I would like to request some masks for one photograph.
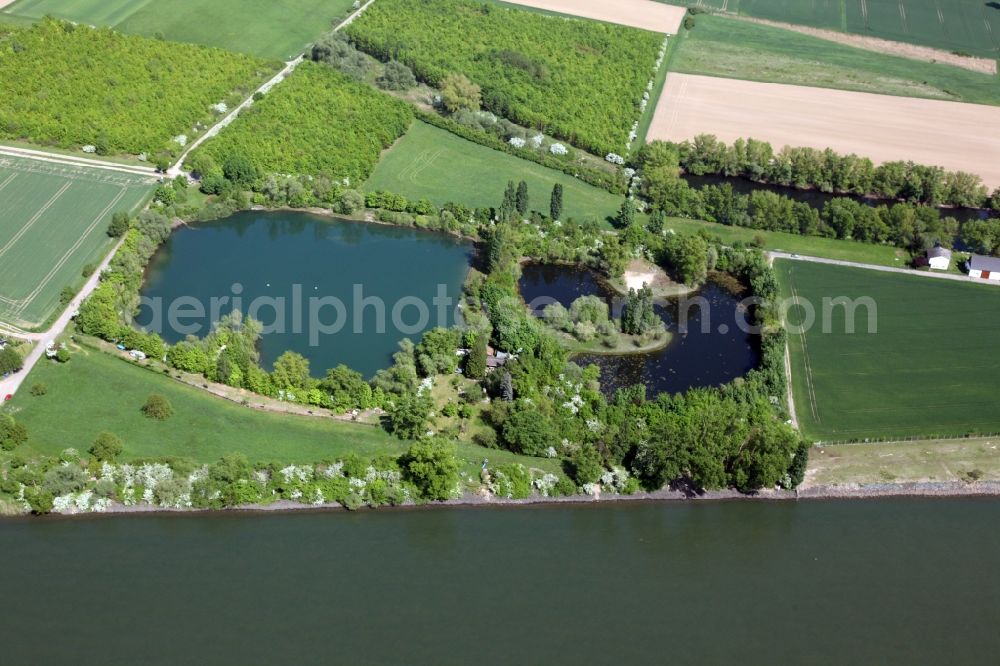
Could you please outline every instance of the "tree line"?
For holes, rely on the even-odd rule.
[[[785,147],[777,151],[767,142],[751,139],[739,139],[729,146],[712,135],[702,134],[691,140],[678,143],[654,141],[645,146],[637,161],[642,168],[651,158],[657,169],[680,168],[693,175],[715,175],[744,177],[756,182],[801,188],[814,188],[827,193],[849,194],[926,204],[979,208],[990,206],[1000,209],[1000,187],[991,196],[978,175],[960,171],[947,171],[940,167],[923,165],[904,161],[890,161],[877,166],[869,159],[852,154],[840,155],[830,149],[821,150],[805,147]],[[647,170],[647,177],[664,177]]]

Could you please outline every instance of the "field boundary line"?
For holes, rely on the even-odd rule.
[[[1000,280],[987,280],[974,278],[964,275],[918,271],[913,269],[862,263],[850,261],[830,259],[825,258],[778,251],[769,251],[765,253],[773,260],[778,259],[826,264],[908,275],[918,278],[937,279],[949,280],[963,283],[996,286],[1000,286]]]
[[[7,243],[0,248],[0,259],[4,256],[44,214],[72,185],[72,181],[68,181],[35,213]]]
[[[2,191],[16,178],[18,174],[16,172],[9,175],[0,185],[0,191]]]
[[[821,418],[818,412],[818,407],[814,387],[811,363],[805,331],[800,331],[799,337],[803,355],[804,373],[804,377],[806,384],[806,389],[811,413],[817,424],[821,423]],[[798,293],[793,284],[790,285],[793,300],[798,300]]]
[[[21,305],[15,312],[15,316],[20,317],[24,311],[62,268],[69,259],[90,236],[96,227],[119,201],[123,198],[128,190],[122,186],[118,194],[94,219],[77,241],[67,251],[48,273],[22,301]]]
[[[794,399],[794,391],[792,381],[793,381],[791,364],[790,345],[786,342],[784,353],[785,367],[785,375],[787,387],[787,400],[790,419],[793,426],[796,430],[801,430],[798,422]]]
[[[724,17],[770,26],[877,53],[886,53],[913,60],[924,62],[944,64],[965,69],[970,71],[995,75],[998,71],[996,58],[989,58],[982,56],[959,56],[947,50],[865,34],[841,31],[736,14],[729,11]],[[948,31],[942,14],[939,9],[939,17],[946,35]],[[865,0],[861,0],[863,7],[867,7]]]
[[[80,157],[62,155],[38,150],[12,147],[0,145],[0,154],[23,158],[56,163],[83,168],[92,168],[109,170],[147,177],[155,177],[157,173],[154,167],[145,167],[121,165]]]

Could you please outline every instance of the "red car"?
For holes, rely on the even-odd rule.
[[[4,399],[4,401],[10,401],[13,397],[13,395],[11,394],[7,394]]]

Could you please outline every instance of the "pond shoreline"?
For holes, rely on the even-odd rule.
[[[671,488],[625,495],[618,494],[580,495],[565,497],[550,497],[534,496],[523,499],[509,499],[468,492],[461,497],[444,501],[419,504],[410,502],[395,506],[363,507],[354,511],[405,511],[476,507],[481,508],[556,507],[563,505],[605,505],[610,503],[631,504],[694,502],[698,503],[818,501],[829,500],[873,500],[891,498],[927,498],[1000,497],[1000,479],[974,482],[951,481],[945,482],[915,482],[814,486],[796,490],[767,489],[751,494],[742,493],[734,489],[705,491],[699,494],[691,494]],[[104,512],[49,513],[43,520],[151,515],[192,516],[246,514],[282,514],[306,512],[348,512],[343,506],[333,502],[320,505],[303,504],[290,500],[280,500],[267,504],[252,504],[221,509],[201,508],[176,509],[143,505],[124,506],[116,502]],[[17,515],[0,515],[0,522],[40,518],[26,513]]]

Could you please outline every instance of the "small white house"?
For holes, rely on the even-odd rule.
[[[937,246],[927,251],[927,257],[929,268],[936,270],[948,270],[952,259],[952,252],[945,248]]]
[[[987,280],[1000,281],[1000,258],[977,255],[973,254],[969,261],[969,276],[973,278]]]

